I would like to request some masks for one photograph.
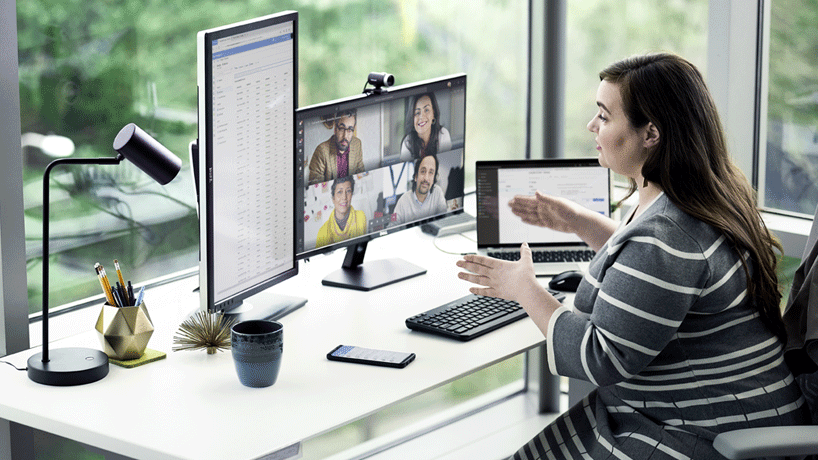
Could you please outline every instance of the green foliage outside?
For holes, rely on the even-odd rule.
[[[462,11],[462,2],[404,1],[182,1],[34,0],[18,3],[18,30],[22,132],[66,136],[76,144],[75,156],[113,156],[111,144],[116,134],[128,121],[137,123],[182,158],[187,170],[187,143],[196,138],[196,31],[289,9],[299,11],[299,106],[303,106],[360,93],[370,71],[387,71],[395,75],[397,85],[464,71],[469,77],[467,128],[468,161],[506,156],[520,158],[525,155],[525,106],[527,53],[526,1],[487,1],[456,21],[450,20]],[[51,305],[55,306],[100,294],[92,268],[95,262],[110,265],[113,258],[125,260],[130,279],[141,282],[196,265],[198,247],[196,215],[192,181],[188,170],[164,188],[151,184],[150,179],[128,163],[115,167],[62,168],[52,173],[51,226]],[[25,147],[24,189],[30,312],[41,310],[41,280],[42,170],[50,160],[37,148]],[[144,193],[153,194],[152,208],[145,210]]]
[[[91,268],[95,262],[111,265],[114,257],[123,262],[123,269],[134,284],[197,265],[198,227],[187,155],[188,142],[196,137],[196,31],[289,9],[299,11],[299,107],[360,93],[370,70],[394,73],[397,85],[460,72],[468,75],[467,160],[524,157],[526,140],[527,2],[520,0],[484,0],[468,3],[466,15],[462,1],[405,0],[199,1],[26,0],[17,2],[22,132],[66,136],[76,145],[75,156],[99,157],[115,155],[110,146],[120,127],[134,121],[182,158],[186,167],[169,186],[159,187],[132,165],[62,169],[52,172],[50,286],[51,308],[99,294],[99,285]],[[521,357],[447,386],[423,399],[375,417],[376,434],[405,422],[407,413],[425,414],[521,378]],[[24,191],[30,312],[39,312],[41,301],[42,171],[51,159],[35,147],[25,147]],[[53,458],[56,451],[64,458],[100,458],[73,441],[37,432],[37,458]],[[312,453],[339,445],[338,436],[313,442]],[[372,423],[365,421],[349,426],[355,444]]]
[[[585,127],[596,112],[596,91],[599,84],[599,72],[615,61],[634,55],[655,52],[674,52],[693,62],[706,76],[708,11],[708,2],[704,0],[649,0],[627,1],[587,0],[569,2],[567,21],[566,80],[565,147],[567,157],[596,156],[593,135]]]
[[[814,32],[818,17],[818,1],[813,0],[772,1],[771,10],[769,53],[769,83],[765,179],[763,196],[766,207],[786,210],[812,216],[818,201],[818,78],[818,36]]]

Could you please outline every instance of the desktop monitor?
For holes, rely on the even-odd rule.
[[[326,285],[362,290],[369,290],[425,273],[425,269],[402,259],[385,259],[363,262],[367,244],[372,239],[448,216],[463,212],[465,150],[466,76],[459,74],[380,90],[302,108],[296,110],[297,201],[300,208],[296,243],[299,260],[347,247],[346,257],[341,267],[321,281]]]
[[[279,317],[285,312],[302,304],[307,300],[277,295],[258,295],[268,288],[297,274],[295,219],[300,216],[300,208],[296,209],[295,112],[297,105],[297,50],[298,16],[293,10],[198,32],[197,40],[199,132],[198,136],[198,178],[200,233],[200,293],[202,310],[213,312],[222,311],[242,319]],[[255,295],[251,306],[244,300]]]

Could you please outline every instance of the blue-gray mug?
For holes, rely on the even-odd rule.
[[[248,320],[233,325],[231,329],[231,352],[240,383],[249,387],[267,387],[272,385],[276,382],[280,367],[283,350],[283,326],[280,322],[265,320]]]

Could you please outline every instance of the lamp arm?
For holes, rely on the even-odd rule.
[[[43,268],[42,279],[42,321],[43,325],[42,342],[42,362],[49,362],[48,347],[48,337],[49,273],[49,229],[50,173],[53,168],[62,164],[77,165],[98,165],[119,164],[124,158],[123,154],[119,154],[115,157],[93,158],[62,158],[54,160],[46,166],[43,177],[43,217],[42,236],[43,240],[42,247]]]

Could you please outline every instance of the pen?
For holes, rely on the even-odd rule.
[[[106,280],[104,277],[104,272],[101,265],[97,262],[94,267],[97,274],[104,294],[105,294],[107,302],[111,305],[115,305],[115,301],[110,291],[110,286],[106,287]]]
[[[116,285],[113,289],[115,294],[116,294],[115,298],[118,300],[122,307],[127,306],[128,306],[124,290],[118,281],[117,280]]]
[[[113,292],[113,296],[114,296],[116,302],[116,306],[122,308],[124,305],[119,295],[118,291],[114,290]]]
[[[137,296],[136,301],[134,306],[137,306],[141,304],[144,294],[145,287],[143,286],[140,290],[138,295]]]
[[[128,296],[131,302],[133,302],[134,302],[135,298],[134,296],[133,289],[132,285],[130,281],[128,281],[127,290]],[[137,306],[133,303],[132,303],[132,306]]]
[[[127,293],[124,291],[125,283],[120,267],[118,260],[114,258],[114,264],[118,279],[119,283],[122,287],[122,291],[121,293],[123,296],[122,300],[126,303],[130,302],[130,300],[127,296]]]

